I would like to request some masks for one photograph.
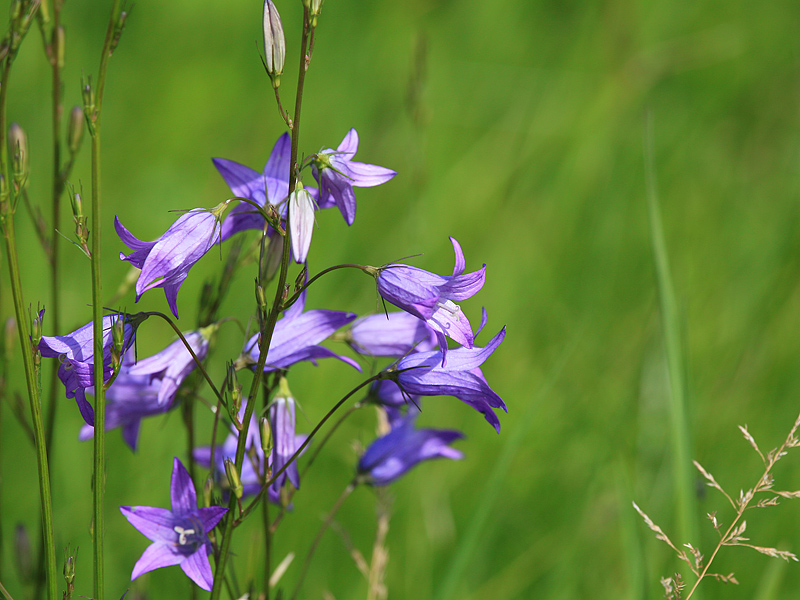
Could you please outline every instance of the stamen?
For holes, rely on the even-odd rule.
[[[174,526],[174,531],[179,534],[179,545],[187,545],[187,535],[191,535],[197,532],[193,529],[185,529],[180,526]]]

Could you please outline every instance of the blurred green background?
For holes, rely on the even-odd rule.
[[[540,1],[410,0],[404,2],[328,0],[320,21],[303,104],[301,150],[307,154],[337,144],[351,126],[362,138],[356,160],[389,166],[400,174],[386,186],[357,190],[358,215],[349,230],[335,210],[319,214],[311,255],[311,272],[341,262],[383,263],[421,252],[414,265],[445,274],[452,268],[451,235],[463,245],[469,270],[488,264],[486,288],[463,306],[476,324],[483,305],[490,316],[481,343],[507,324],[507,340],[485,365],[485,376],[510,407],[498,437],[477,413],[453,398],[426,401],[421,424],[462,429],[466,461],[426,463],[394,485],[387,582],[390,598],[551,599],[663,597],[659,578],[681,568],[673,553],[650,533],[630,505],[634,500],[681,545],[677,527],[666,360],[646,201],[644,146],[645,114],[652,118],[655,173],[679,309],[692,453],[733,496],[755,484],[761,463],[735,426],[746,424],[765,451],[781,443],[800,409],[800,6],[795,2]],[[169,211],[214,206],[229,194],[209,158],[226,157],[260,169],[283,128],[255,47],[261,44],[261,2],[177,1],[136,3],[109,70],[103,117],[103,296],[111,298],[127,271],[112,224],[115,213],[137,237],[155,240],[177,216]],[[130,570],[148,543],[115,509],[120,504],[168,506],[171,457],[186,455],[179,413],[144,422],[138,455],[130,452],[115,431],[108,436],[107,598],[119,598],[129,585]],[[61,400],[52,467],[57,544],[79,546],[77,593],[91,596],[91,444],[76,441],[81,419],[72,401]],[[374,416],[363,411],[341,430],[307,478],[275,540],[277,559],[294,550],[299,557],[284,578],[290,585],[323,515],[350,478],[357,455],[351,440],[365,445],[373,438]],[[23,125],[31,141],[31,200],[48,212],[51,161],[49,71],[36,28],[24,44],[8,90],[9,119]],[[35,537],[39,520],[34,454],[5,403],[2,408],[2,581],[17,600],[28,594],[15,575],[13,527],[24,522]],[[703,598],[797,598],[800,567],[738,548],[725,548],[714,570],[736,574],[740,586],[704,582]],[[70,0],[63,13],[67,39],[64,105],[80,103],[80,74],[96,73],[109,9],[104,2]],[[341,533],[328,531],[316,555],[303,597],[365,598],[366,583],[355,567]],[[289,382],[303,410],[298,429],[308,432],[330,405],[360,380],[339,363],[293,367]],[[308,307],[374,312],[375,286],[360,274],[341,271],[326,277],[309,292]],[[752,543],[800,552],[800,505],[788,502],[747,514]],[[90,319],[89,263],[78,251],[63,244],[63,332],[70,331]],[[26,303],[49,305],[45,262],[26,214],[19,212]],[[375,527],[375,493],[359,488],[337,518],[355,546],[369,556]],[[278,4],[287,34],[288,58],[282,87],[285,106],[292,107],[302,4],[295,0]],[[192,271],[178,297],[183,330],[195,327],[198,291],[222,264],[212,252]],[[132,587],[153,599],[189,597],[189,582],[176,566],[141,577]],[[723,497],[696,481],[701,537],[690,541],[709,556],[718,538],[703,516],[714,510],[726,525],[732,514]],[[252,273],[240,272],[222,311],[246,322],[253,309]],[[211,370],[217,377],[241,348],[242,334],[231,324],[222,328]],[[172,339],[165,325],[150,321],[139,331],[139,355],[150,355]],[[235,547],[241,583],[261,564],[246,530]],[[777,489],[800,488],[800,457],[790,454],[776,469]],[[134,304],[131,292],[122,301],[129,310],[169,310],[160,289]],[[88,142],[70,181],[89,190]],[[13,312],[4,258],[0,294],[3,319]],[[24,390],[20,360],[13,359],[9,392]],[[199,410],[200,428],[207,432],[211,418]],[[68,236],[73,226],[66,217],[59,227]]]

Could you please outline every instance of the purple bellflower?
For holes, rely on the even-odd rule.
[[[64,336],[42,336],[38,346],[42,357],[57,357],[60,362],[58,377],[65,386],[67,398],[74,398],[86,423],[90,425],[94,425],[94,412],[92,406],[86,399],[87,388],[94,389],[94,366],[95,362],[94,349],[93,322],[89,323]],[[103,377],[106,382],[112,377],[111,353],[113,344],[113,326],[116,320],[123,319],[123,354],[132,345],[135,334],[135,325],[129,315],[117,314],[103,317]]]
[[[161,381],[153,378],[149,375],[131,375],[130,370],[134,363],[132,353],[126,353],[120,372],[105,394],[106,406],[105,427],[107,431],[120,427],[122,431],[122,437],[126,444],[135,452],[137,448],[139,431],[142,418],[165,413],[173,407],[159,403],[159,394],[161,387]],[[85,423],[80,432],[79,439],[83,441],[93,438],[94,433],[94,427]]]
[[[406,312],[391,312],[371,315],[357,319],[348,331],[344,333],[344,338],[356,352],[363,355],[399,358],[411,352],[429,351],[436,347],[437,341],[432,330],[428,327],[426,323],[415,316]]]
[[[285,378],[282,382],[282,392],[277,395],[269,408],[269,416],[272,429],[273,441],[273,447],[271,461],[272,471],[274,475],[287,464],[289,460],[306,440],[308,435],[296,435],[295,403],[294,399],[288,392],[288,386],[284,386]],[[287,479],[298,490],[300,486],[299,472],[296,459],[286,467],[285,471],[279,476],[271,486],[271,491],[276,494],[285,486]]]
[[[121,512],[134,527],[153,542],[144,552],[135,565],[130,580],[157,568],[175,565],[180,565],[185,574],[201,588],[210,592],[213,585],[213,576],[207,554],[213,549],[207,535],[219,522],[228,510],[219,506],[198,508],[195,487],[186,469],[176,457],[173,466],[170,490],[172,510],[160,508],[136,506],[120,506]]]
[[[358,148],[359,138],[355,129],[351,129],[347,134],[336,150],[328,149],[319,152],[313,164],[313,174],[320,187],[320,208],[334,202],[341,212],[347,224],[351,226],[354,221],[356,209],[356,202],[353,187],[372,187],[386,182],[396,175],[395,171],[380,166],[356,162],[352,160]]]
[[[500,433],[500,422],[493,410],[497,408],[507,411],[506,405],[498,394],[494,392],[488,384],[479,367],[494,351],[502,342],[505,336],[505,327],[484,347],[462,348],[454,349],[449,352],[447,365],[442,365],[442,351],[434,351],[411,354],[398,361],[393,378],[406,394],[424,396],[450,395],[458,398],[484,415],[486,419]]]
[[[467,348],[471,348],[474,340],[471,324],[459,306],[454,301],[463,300],[472,297],[484,286],[486,265],[479,270],[464,275],[465,259],[459,243],[451,237],[455,255],[455,264],[452,276],[441,276],[415,267],[402,264],[394,264],[377,269],[376,279],[378,291],[383,298],[396,306],[421,319],[435,332],[442,354],[443,365],[446,359],[447,347],[446,336]]]
[[[291,139],[287,132],[278,138],[262,173],[236,162],[220,158],[214,158],[213,163],[236,197],[249,199],[263,207],[268,203],[278,205],[288,197],[289,187]],[[222,225],[221,240],[224,241],[236,233],[250,229],[262,230],[264,226],[264,219],[250,204],[241,203],[232,209]],[[316,188],[306,187],[306,191],[314,198],[319,197]],[[327,208],[334,205],[332,201],[327,204],[321,203],[319,208]]]
[[[388,379],[373,382],[370,387],[367,399],[368,401],[382,406],[387,409],[392,408],[399,409],[409,404],[419,406],[419,396],[409,396],[409,394],[403,392],[396,382]]]
[[[291,237],[292,253],[297,263],[305,263],[310,246],[314,224],[314,203],[310,194],[301,183],[297,181],[297,186],[290,196],[289,222]]]
[[[129,372],[131,376],[149,376],[150,382],[159,381],[158,402],[163,409],[167,409],[171,405],[180,386],[185,378],[193,371],[196,366],[194,359],[184,345],[182,339],[177,339],[168,346],[153,356],[140,360],[134,365],[130,367]],[[207,354],[209,345],[209,339],[217,326],[212,325],[198,331],[186,332],[184,336],[199,360],[203,361]]]
[[[463,454],[450,446],[454,441],[464,437],[462,433],[454,430],[415,429],[415,421],[419,411],[411,406],[405,416],[400,416],[398,411],[392,410],[387,411],[391,424],[391,431],[373,442],[367,449],[359,461],[357,470],[364,482],[377,486],[386,485],[396,480],[421,461],[438,458],[461,459]]]
[[[333,357],[349,364],[360,371],[359,363],[348,357],[339,355],[319,344],[341,327],[356,319],[355,313],[316,309],[303,312],[305,301],[305,291],[300,298],[284,312],[284,316],[276,323],[265,364],[264,372],[288,368],[299,361],[310,361],[315,364],[317,359]],[[258,360],[260,355],[258,341],[260,333],[256,333],[245,344],[244,352],[252,367]]]
[[[141,270],[136,285],[136,303],[145,291],[158,287],[164,288],[167,301],[173,314],[178,318],[177,301],[177,293],[193,265],[218,241],[220,234],[219,219],[227,204],[223,203],[211,210],[194,209],[184,214],[170,226],[166,232],[153,242],[144,242],[133,236],[115,216],[115,228],[120,238],[133,251],[127,256],[120,252],[120,259],[125,260]]]

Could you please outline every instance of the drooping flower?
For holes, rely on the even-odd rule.
[[[186,348],[181,339],[177,339],[167,347],[153,356],[140,360],[134,365],[130,367],[129,372],[132,376],[148,376],[151,380],[160,382],[158,402],[164,409],[171,405],[180,386],[185,378],[193,371],[196,366],[194,359]],[[184,336],[199,360],[203,361],[208,351],[209,339],[217,326],[213,325],[200,330],[187,332]]]
[[[140,425],[143,418],[165,413],[171,409],[172,405],[163,405],[159,403],[159,394],[161,387],[161,381],[153,378],[149,375],[131,375],[130,370],[134,363],[133,353],[126,353],[120,372],[105,394],[106,405],[105,412],[105,427],[106,431],[121,427],[123,440],[135,452],[137,448]],[[93,438],[94,433],[94,427],[85,423],[80,432],[79,439],[83,441]]]
[[[483,414],[486,419],[499,433],[500,422],[493,410],[498,408],[507,412],[506,405],[500,397],[488,384],[479,367],[503,341],[505,334],[505,327],[484,347],[462,348],[454,349],[449,352],[446,366],[442,364],[442,351],[434,351],[411,354],[398,361],[393,378],[406,394],[426,396],[451,395],[461,400]]]
[[[375,165],[357,162],[352,160],[358,148],[359,137],[355,129],[350,129],[336,150],[328,149],[318,153],[313,165],[313,174],[320,187],[320,207],[326,206],[330,202],[335,202],[348,225],[353,225],[356,211],[356,202],[353,187],[371,187],[387,182],[396,175],[395,171]]]
[[[284,133],[278,139],[261,173],[234,161],[214,157],[213,163],[236,197],[249,199],[263,208],[268,203],[278,206],[289,196],[289,186],[291,139],[288,133]],[[248,203],[240,203],[232,209],[222,224],[221,238],[223,242],[236,233],[250,229],[262,230],[264,226],[264,218]],[[306,191],[315,199],[319,196],[316,188],[305,186]],[[330,204],[320,204],[319,208],[326,208],[333,205],[332,201]]]
[[[93,321],[64,336],[42,336],[38,346],[42,357],[57,357],[60,362],[58,377],[65,386],[67,398],[74,398],[86,423],[90,425],[94,425],[94,410],[85,395],[88,388],[94,389],[94,366],[95,362],[94,347]],[[136,325],[130,315],[120,313],[103,317],[103,379],[107,382],[113,374],[111,357],[113,344],[113,325],[119,319],[123,319],[123,335],[122,352],[123,356],[134,340]]]
[[[305,291],[298,300],[284,312],[284,316],[276,323],[269,347],[264,369],[264,372],[287,368],[297,362],[310,361],[315,364],[317,359],[326,358],[336,358],[360,370],[358,363],[349,357],[339,355],[319,344],[341,327],[356,319],[355,313],[316,309],[303,312],[305,301]],[[260,355],[258,342],[260,333],[256,333],[248,340],[244,348],[244,353],[252,365],[257,363]]]
[[[459,306],[454,301],[464,300],[473,296],[484,286],[486,265],[477,271],[465,274],[465,259],[460,245],[454,238],[450,237],[455,253],[455,263],[452,276],[441,276],[416,267],[400,264],[393,264],[376,270],[376,278],[378,291],[383,298],[396,306],[421,319],[436,333],[444,362],[446,358],[447,348],[446,336],[467,348],[472,348],[474,336],[470,322]]]
[[[198,508],[195,487],[187,471],[178,458],[174,458],[170,490],[172,509],[138,506],[121,506],[120,510],[127,520],[153,543],[145,550],[133,569],[131,580],[157,568],[175,565],[180,565],[185,574],[201,588],[210,592],[213,585],[213,576],[207,555],[213,550],[207,535],[219,522],[228,510],[218,506]]]
[[[277,394],[269,409],[269,413],[273,436],[273,447],[271,459],[271,464],[273,475],[283,468],[307,439],[307,435],[296,435],[295,404],[294,399],[288,392],[288,386],[282,386],[282,393]],[[288,465],[283,473],[279,475],[271,487],[276,495],[288,479],[297,490],[300,486],[299,472],[296,460]]]
[[[205,209],[194,209],[186,213],[173,223],[163,235],[153,242],[143,242],[131,234],[115,215],[115,228],[120,238],[133,251],[127,256],[120,252],[120,259],[127,261],[141,270],[136,285],[136,303],[145,291],[158,287],[163,287],[171,311],[178,319],[177,302],[177,293],[193,265],[218,241],[220,234],[219,218],[227,205],[223,203],[209,211]]]
[[[450,446],[454,441],[464,437],[461,432],[452,430],[416,429],[415,422],[419,412],[415,407],[411,406],[405,416],[400,416],[397,411],[388,411],[391,424],[390,432],[374,441],[367,449],[359,461],[357,469],[364,482],[377,486],[387,485],[397,479],[421,461],[438,458],[461,459],[463,454]]]
[[[357,319],[343,337],[357,353],[370,356],[381,356],[399,358],[412,351],[428,351],[436,347],[436,339],[432,331],[425,322],[414,315],[406,312],[391,312],[371,315]]]

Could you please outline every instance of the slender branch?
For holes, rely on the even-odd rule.
[[[324,534],[330,526],[336,514],[344,502],[355,488],[358,480],[354,479],[348,485],[334,504],[317,534],[310,548],[303,566],[294,591],[291,597],[292,600],[295,600],[301,588],[314,553],[320,542]]]

